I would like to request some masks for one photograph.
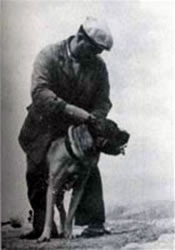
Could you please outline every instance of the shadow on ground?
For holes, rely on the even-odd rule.
[[[28,226],[26,224],[21,228],[15,229],[10,226],[3,226],[2,231],[2,250],[36,250],[41,249],[46,250],[67,249],[72,250],[76,249],[87,250],[97,249],[104,250],[115,250],[119,249],[124,250],[163,250],[174,250],[174,237],[175,233],[174,226],[174,202],[160,202],[148,203],[137,205],[115,207],[107,216],[107,221],[106,226],[111,229],[111,234],[102,237],[91,239],[76,238],[71,240],[52,239],[50,242],[38,244],[35,240],[20,240],[19,235],[23,232],[29,230]]]

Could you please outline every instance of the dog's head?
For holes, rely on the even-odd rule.
[[[129,140],[130,135],[129,134],[127,131],[123,130],[121,130],[115,122],[109,119],[100,119],[94,124],[90,125],[89,129],[92,134],[96,139],[97,148],[102,152],[107,154],[116,155],[121,154],[119,153],[124,153],[124,149],[126,146]]]

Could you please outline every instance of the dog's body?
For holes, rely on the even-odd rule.
[[[74,158],[68,149],[66,145],[66,137],[63,137],[56,140],[52,143],[47,155],[48,164],[49,168],[49,179],[47,195],[46,216],[44,230],[41,236],[38,240],[38,242],[48,241],[50,238],[52,226],[53,216],[53,208],[56,203],[60,214],[61,230],[65,237],[71,237],[72,233],[72,221],[77,207],[81,198],[88,175],[91,166],[94,164],[95,158],[88,159],[88,164],[89,162],[88,168],[85,174],[81,180],[80,184],[76,190],[74,190],[74,195],[71,200],[67,217],[65,216],[65,212],[64,208],[63,201],[62,202],[63,197],[61,193],[62,192],[66,182],[69,175],[75,174],[80,172],[80,166],[79,162],[85,160],[84,155],[77,147],[76,155],[77,159]]]
[[[83,137],[79,136],[78,140],[82,142],[77,144],[75,139],[70,132],[71,132],[71,128],[69,128],[69,132],[67,137],[63,137],[56,140],[52,143],[49,149],[47,156],[48,163],[49,169],[49,179],[47,195],[46,215],[45,222],[44,230],[37,242],[41,242],[50,240],[51,232],[52,228],[53,214],[53,208],[56,203],[60,214],[61,227],[65,237],[69,239],[72,235],[72,223],[77,207],[82,196],[87,179],[89,174],[90,168],[94,166],[97,162],[97,154],[88,154],[89,149],[93,148],[94,141],[86,125],[81,125],[77,128],[81,130],[88,140],[86,142],[86,146],[84,143]],[[69,175],[81,172],[81,168],[85,168],[84,174],[79,177],[79,183],[78,187],[74,189],[74,194],[71,199],[70,203],[67,217],[66,218],[63,202],[63,195],[61,195],[66,182]],[[129,140],[129,134],[124,144]],[[78,131],[75,127],[75,132]]]

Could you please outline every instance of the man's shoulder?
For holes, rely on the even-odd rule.
[[[95,69],[96,67],[100,69],[100,71],[105,70],[106,70],[106,64],[103,58],[99,55],[97,55],[95,61],[94,62],[94,66],[96,66]]]
[[[65,44],[65,40],[61,40],[63,41],[59,41],[55,43],[49,44],[42,48],[40,52],[46,53],[50,53],[54,52],[58,50]]]
[[[53,60],[57,58],[61,51],[63,51],[65,46],[66,40],[62,40],[62,41],[47,45],[41,49],[37,56],[37,59],[48,59]]]

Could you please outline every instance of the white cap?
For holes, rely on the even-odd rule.
[[[87,17],[85,21],[82,25],[83,28],[86,33],[97,45],[98,46],[104,49],[109,50],[112,48],[113,44],[113,40],[112,35],[109,28],[108,27],[105,21],[99,20],[93,17]]]

